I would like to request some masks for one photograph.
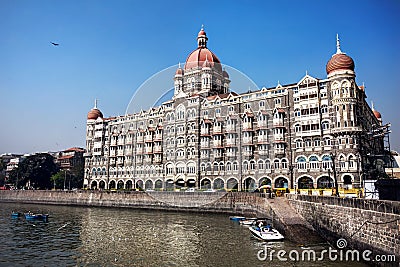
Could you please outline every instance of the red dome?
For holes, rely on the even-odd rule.
[[[198,37],[202,36],[206,36],[206,33],[203,28],[199,31],[198,36]]]
[[[328,62],[326,66],[326,70],[327,74],[335,70],[350,70],[354,71],[355,67],[355,66],[354,62],[352,58],[343,53],[336,53],[338,54],[334,54],[330,60]]]
[[[87,119],[90,120],[96,120],[98,117],[103,118],[103,115],[101,111],[96,108],[94,108],[88,112]]]
[[[179,68],[177,69],[175,75],[183,75],[183,69],[181,67],[177,67]]]
[[[217,56],[208,49],[209,48],[203,47],[199,47],[191,53],[188,57],[185,64],[185,71],[189,69],[200,67],[202,67],[207,57],[207,61],[209,62],[210,66],[215,68],[219,71],[221,72],[222,71],[222,67],[220,61]]]
[[[381,119],[381,113],[375,110],[373,110],[373,112],[374,116],[378,119]]]
[[[223,77],[225,78],[229,78],[229,74],[227,73],[225,69],[223,71]]]

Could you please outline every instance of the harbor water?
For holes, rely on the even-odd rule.
[[[276,255],[266,258],[264,251],[268,250],[301,251],[307,248],[318,250],[326,249],[329,244],[307,244],[306,236],[303,244],[295,244],[288,241],[271,243],[262,242],[252,237],[248,228],[229,220],[228,216],[217,214],[183,213],[139,210],[135,209],[55,206],[8,203],[0,203],[0,266],[139,266],[367,266],[362,263],[351,261],[332,261],[327,258],[320,261],[280,261]],[[50,213],[49,221],[28,221],[23,218],[11,218],[11,211],[28,212],[26,211]]]

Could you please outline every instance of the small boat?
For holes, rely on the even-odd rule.
[[[251,225],[258,219],[256,218],[246,218],[244,219],[239,221],[239,224],[244,225]]]
[[[29,213],[25,213],[25,219],[28,220],[40,220],[47,221],[49,216],[48,214],[35,214],[31,212],[27,212]]]
[[[256,223],[258,221],[254,222],[252,226],[249,227],[249,229],[253,236],[254,236],[259,239],[266,241],[277,241],[282,240],[285,238],[284,237],[279,231],[275,229],[269,224],[266,226],[264,226]]]
[[[13,218],[19,218],[22,214],[23,213],[12,211],[11,216]]]
[[[235,221],[240,221],[246,219],[245,217],[239,216],[230,216],[230,218],[229,216],[230,220]]]

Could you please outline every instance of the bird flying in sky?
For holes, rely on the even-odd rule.
[[[59,44],[57,43],[51,42],[51,44],[55,46],[59,46]]]

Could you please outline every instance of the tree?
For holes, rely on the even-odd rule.
[[[53,174],[57,173],[59,168],[54,162],[54,158],[49,154],[43,153],[28,156],[25,160],[21,162],[17,168],[10,172],[10,182],[14,184],[19,188],[29,185],[34,188],[45,189],[52,188],[53,184],[51,182],[50,178]]]
[[[63,186],[65,175],[64,171],[60,170],[60,171],[52,175],[50,179],[53,185],[53,188],[57,189],[58,188],[63,188]]]

